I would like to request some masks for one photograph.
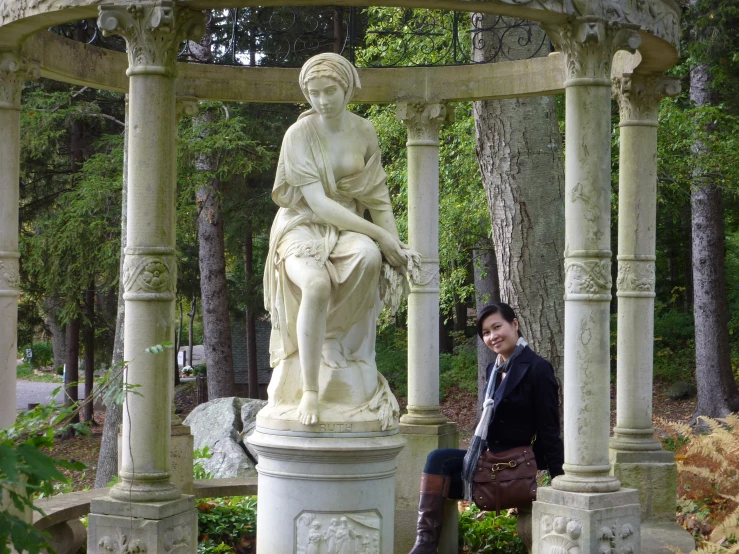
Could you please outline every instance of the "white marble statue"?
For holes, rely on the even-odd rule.
[[[334,54],[322,54],[307,60],[300,74],[300,85],[311,106],[288,130],[283,141],[272,198],[280,207],[273,224],[264,278],[265,301],[273,326],[270,349],[273,376],[269,388],[269,403],[263,415],[273,419],[296,420],[307,426],[327,422],[342,422],[340,431],[351,430],[351,422],[375,420],[383,430],[396,424],[399,408],[383,377],[376,371],[375,356],[376,321],[382,307],[380,291],[385,302],[399,299],[399,276],[419,257],[400,242],[392,210],[375,129],[371,123],[345,109],[360,81],[356,70],[344,57]],[[371,222],[363,217],[368,210]]]

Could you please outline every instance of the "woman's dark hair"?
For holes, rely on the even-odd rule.
[[[482,308],[482,309],[478,315],[476,322],[476,327],[479,337],[482,338],[482,326],[485,319],[492,314],[500,313],[501,317],[511,325],[516,317],[516,315],[512,308],[507,304],[503,302],[496,302]],[[518,332],[519,337],[522,336],[520,328]]]

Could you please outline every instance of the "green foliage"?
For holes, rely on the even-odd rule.
[[[197,480],[204,479],[212,479],[213,475],[206,471],[203,460],[211,459],[212,457],[209,446],[206,446],[201,449],[195,449],[193,453],[193,478]]]
[[[662,309],[658,308],[655,316],[654,371],[655,380],[665,383],[672,383],[676,381],[692,381],[695,368],[694,322],[692,313],[681,312],[675,309]]]
[[[478,385],[478,366],[476,345],[477,335],[473,339],[463,340],[459,335],[455,339],[454,353],[441,353],[440,358],[440,398],[446,397],[452,387],[456,386],[465,391],[476,394]]]
[[[407,396],[407,330],[389,326],[378,331],[376,342],[376,362],[378,371],[387,379],[391,389],[395,395],[403,397]]]
[[[34,342],[33,344],[23,349],[24,357],[25,362],[30,360],[25,360],[25,350],[29,347],[32,351],[32,358],[31,360],[34,366],[38,367],[51,365],[53,362],[53,348],[51,343],[47,342]]]
[[[53,382],[60,383],[61,381],[60,376],[54,372],[50,373],[44,373],[40,375],[34,372],[34,370],[30,368],[29,364],[24,362],[18,365],[16,377],[20,380],[25,380],[37,382]]]
[[[19,518],[17,514],[32,510],[40,511],[33,504],[34,497],[42,494],[48,496],[54,492],[54,483],[64,483],[68,481],[58,468],[77,470],[84,469],[84,464],[52,458],[41,450],[53,447],[55,428],[67,422],[73,410],[59,407],[53,402],[48,406],[40,405],[29,411],[21,412],[12,426],[0,430],[0,489],[4,493],[3,508],[0,512],[0,554],[11,553],[9,543],[18,551],[26,551],[30,554],[36,554],[48,547],[48,537]],[[85,424],[73,424],[74,429],[81,433],[90,433]]]
[[[218,498],[204,499],[198,503],[198,527],[199,539],[202,545],[198,547],[198,552],[206,553],[229,552],[239,544],[252,538],[256,535],[256,524],[257,496],[245,497]],[[231,550],[225,550],[222,545],[227,545]]]
[[[526,554],[527,550],[518,536],[516,529],[517,518],[506,513],[482,512],[473,504],[460,513],[459,522],[459,539],[460,547],[467,548],[470,554]]]
[[[193,366],[192,371],[193,376],[198,376],[205,377],[207,374],[207,369],[206,364],[198,364],[200,365]]]

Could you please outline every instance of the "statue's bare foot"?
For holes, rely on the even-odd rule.
[[[324,363],[328,366],[335,369],[347,367],[346,359],[341,352],[338,342],[332,340],[330,341],[326,341],[322,350],[322,355]]]
[[[304,391],[298,409],[298,417],[301,423],[305,425],[311,425],[318,422],[318,393],[315,391]]]

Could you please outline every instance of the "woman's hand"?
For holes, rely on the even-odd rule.
[[[377,238],[380,249],[386,259],[392,266],[405,269],[407,264],[407,256],[406,251],[408,247],[401,242],[387,231],[383,230]]]

